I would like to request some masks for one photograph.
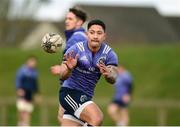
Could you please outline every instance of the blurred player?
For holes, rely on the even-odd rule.
[[[85,30],[82,26],[86,20],[87,18],[87,17],[86,13],[79,9],[75,8],[70,8],[68,13],[66,15],[65,22],[65,26],[66,32],[65,30],[66,42],[66,46],[64,52],[65,53],[67,49],[71,47],[73,45],[78,42],[87,40],[86,33],[85,35]]]
[[[37,65],[37,58],[34,56],[29,56],[27,59],[25,64],[21,67],[20,68],[17,72],[16,79],[16,84],[17,100],[17,104],[16,102],[18,113],[18,126],[29,126],[30,124],[31,118],[31,114],[33,110],[33,95],[37,93],[38,91],[38,75],[36,67]]]
[[[66,46],[63,53],[64,54],[70,47],[78,42],[83,42],[87,40],[86,34],[85,33],[85,29],[81,26],[83,25],[87,18],[87,16],[85,12],[79,9],[75,8],[70,8],[68,13],[66,14],[65,23],[65,27],[66,31],[65,29],[66,42]],[[64,110],[61,106],[60,104],[59,106],[58,117],[58,121],[61,123],[62,116],[64,112]],[[59,68],[60,65],[55,65],[52,67],[56,68]],[[61,85],[63,81],[60,81],[60,83]]]
[[[78,43],[74,45],[67,50],[65,54],[65,62],[64,60],[59,68],[51,68],[52,73],[56,75],[60,75],[61,79],[69,78],[64,81],[59,94],[59,100],[61,104],[66,111],[65,111],[61,125],[64,126],[79,126],[85,124],[95,126],[101,125],[103,120],[103,114],[100,109],[92,100],[94,94],[94,90],[97,83],[100,78],[101,74],[103,75],[108,82],[113,83],[115,82],[115,76],[111,73],[117,65],[118,61],[117,57],[115,53],[108,45],[104,43],[106,36],[106,31],[105,33],[106,26],[102,21],[98,20],[93,20],[88,23],[88,32],[87,30],[88,41]]]
[[[132,78],[130,74],[124,67],[120,66],[119,68],[118,66],[118,75],[116,81],[115,85],[114,83],[115,92],[113,100],[109,106],[108,107],[108,112],[113,121],[115,122],[117,126],[128,126],[129,119],[128,110],[128,104],[129,104],[131,100],[132,88]]]

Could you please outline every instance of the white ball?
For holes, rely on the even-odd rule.
[[[58,52],[58,51],[61,47],[63,45],[63,41],[62,37],[58,34],[54,33],[49,33],[45,34],[45,35],[42,39],[41,47],[42,47],[44,51],[46,51],[48,53],[54,53]]]

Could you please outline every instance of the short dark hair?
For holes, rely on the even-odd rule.
[[[75,8],[71,8],[70,7],[69,12],[72,12],[74,14],[84,22],[86,21],[87,17],[86,13],[83,11],[79,9]]]
[[[28,55],[30,56],[27,56],[26,60],[33,59],[37,61],[38,57],[37,59],[37,56],[33,55]]]
[[[106,26],[104,22],[98,19],[93,19],[95,20],[91,20],[88,24],[87,28],[89,29],[92,25],[99,25],[104,29],[102,30],[106,31]]]

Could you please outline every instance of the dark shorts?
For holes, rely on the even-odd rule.
[[[65,113],[63,114],[66,114],[74,116],[74,117],[79,118],[82,111],[88,104],[93,103],[91,100],[91,99],[92,98],[83,92],[78,90],[72,89],[66,87],[62,87],[59,92],[59,99],[61,106],[65,109]]]
[[[121,100],[113,100],[112,103],[117,104],[119,107],[124,108],[128,107],[129,103],[128,101],[128,103],[124,102],[121,98]]]
[[[33,95],[34,93],[32,91],[28,90],[24,90],[25,93],[24,96],[20,96],[17,98],[21,98],[24,99],[29,102],[32,102],[33,100]]]

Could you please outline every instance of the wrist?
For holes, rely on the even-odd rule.
[[[69,72],[70,71],[71,73],[72,70],[73,69],[69,67],[65,61],[64,63],[66,66]]]
[[[62,65],[62,67],[64,71],[61,73],[60,73],[59,77],[60,75],[60,80],[65,80],[70,76],[72,69],[69,68],[67,64],[67,63],[64,62]]]

